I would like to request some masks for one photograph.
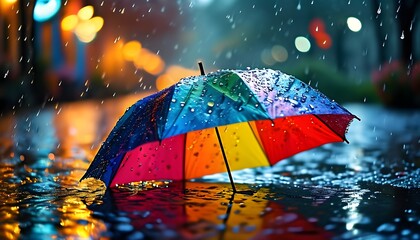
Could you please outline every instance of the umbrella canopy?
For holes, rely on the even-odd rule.
[[[326,96],[294,77],[276,70],[266,69],[255,69],[251,70],[221,70],[208,74],[181,79],[178,83],[141,100],[131,106],[121,118],[101,147],[82,179],[91,177],[102,180],[108,186],[133,182],[155,180],[183,180],[226,171],[225,159],[228,159],[232,170],[272,165],[283,159],[303,151],[328,143],[346,141],[345,134],[348,126],[355,116],[335,102],[330,100]]]

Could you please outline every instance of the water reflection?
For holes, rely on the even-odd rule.
[[[171,183],[167,187],[151,190],[136,192],[118,189],[108,192],[104,200],[105,204],[90,205],[91,209],[106,222],[113,221],[112,237],[123,238],[141,235],[146,238],[161,239],[248,239],[252,237],[256,239],[302,238],[311,239],[324,239],[329,238],[331,234],[293,210],[288,209],[274,202],[265,199],[268,189],[263,188],[250,190],[245,186],[238,185],[239,193],[232,195],[229,184],[201,183]]]

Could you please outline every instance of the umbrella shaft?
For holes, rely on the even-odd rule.
[[[231,172],[229,165],[224,149],[220,135],[220,134],[217,127],[215,127],[216,134],[218,139],[221,150],[223,156],[227,171],[232,187],[234,194],[236,191],[236,189]]]

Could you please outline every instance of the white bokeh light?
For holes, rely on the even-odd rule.
[[[295,38],[295,46],[297,50],[304,53],[309,51],[311,47],[311,43],[310,42],[306,37],[300,36]]]
[[[351,17],[347,18],[347,25],[350,30],[354,32],[357,32],[361,30],[362,26],[362,24],[359,19],[358,19],[354,17]]]

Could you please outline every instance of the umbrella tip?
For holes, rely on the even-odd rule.
[[[200,60],[198,63],[201,75],[205,75],[203,64]]]

